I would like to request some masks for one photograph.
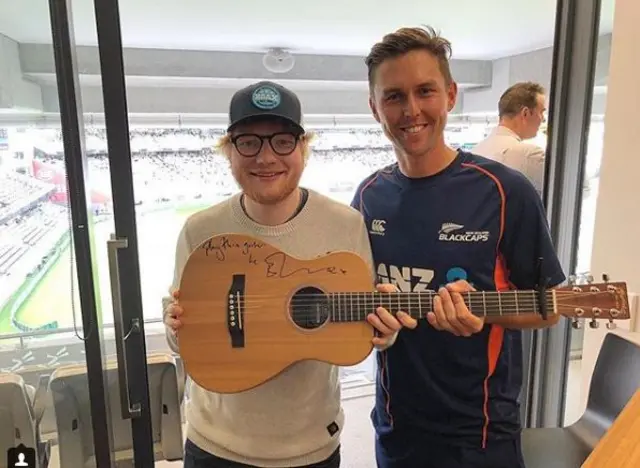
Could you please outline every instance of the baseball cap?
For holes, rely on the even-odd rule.
[[[283,86],[270,81],[260,81],[237,91],[233,96],[230,103],[228,132],[239,123],[262,117],[275,117],[280,118],[290,123],[302,132],[304,132],[302,125],[302,115],[301,104],[296,94]]]

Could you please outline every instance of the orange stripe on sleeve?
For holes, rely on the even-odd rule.
[[[486,448],[488,433],[488,428],[490,420],[488,408],[489,392],[489,379],[494,373],[501,350],[503,342],[504,329],[502,327],[492,324],[488,342],[488,373],[484,380],[484,401],[483,405],[484,421],[484,425],[482,431],[482,449]]]
[[[394,424],[393,418],[391,414],[390,407],[390,394],[387,387],[387,383],[385,381],[388,377],[388,368],[386,350],[380,352],[381,356],[382,365],[379,370],[380,376],[380,381],[385,397],[385,411],[387,415],[391,429]]]
[[[499,192],[501,200],[500,223],[500,229],[498,241],[496,244],[496,251],[503,237],[506,218],[506,198],[503,186],[497,177],[489,171],[477,165],[469,163],[462,163],[462,167],[467,167],[475,169],[482,173],[491,179],[495,184]]]
[[[484,388],[484,400],[483,404],[484,422],[482,433],[482,448],[486,448],[490,418],[488,409],[489,403],[489,380],[495,371],[502,347],[504,335],[504,328],[498,325],[492,323],[488,341],[488,350],[487,359],[488,365],[487,374],[483,382]],[[506,290],[510,289],[510,285],[507,279],[507,273],[505,269],[502,255],[498,255],[496,259],[496,267],[494,273],[494,282],[498,291]]]

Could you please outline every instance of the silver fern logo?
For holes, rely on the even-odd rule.
[[[452,223],[443,223],[439,232],[441,234],[448,234],[452,232],[463,228],[465,226],[460,224]]]

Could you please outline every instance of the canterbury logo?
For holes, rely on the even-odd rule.
[[[374,234],[383,235],[384,236],[386,220],[374,219],[371,224],[371,228],[370,232]]]

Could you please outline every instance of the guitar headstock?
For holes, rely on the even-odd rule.
[[[589,276],[586,280],[586,284],[577,284],[575,277],[570,278],[570,286],[556,288],[556,303],[558,313],[573,320],[573,328],[580,328],[579,319],[591,318],[590,328],[598,328],[599,324],[596,319],[608,319],[607,328],[611,329],[615,328],[614,320],[630,320],[630,310],[626,282],[608,282],[608,275],[603,275],[603,283],[593,283],[593,278]]]

